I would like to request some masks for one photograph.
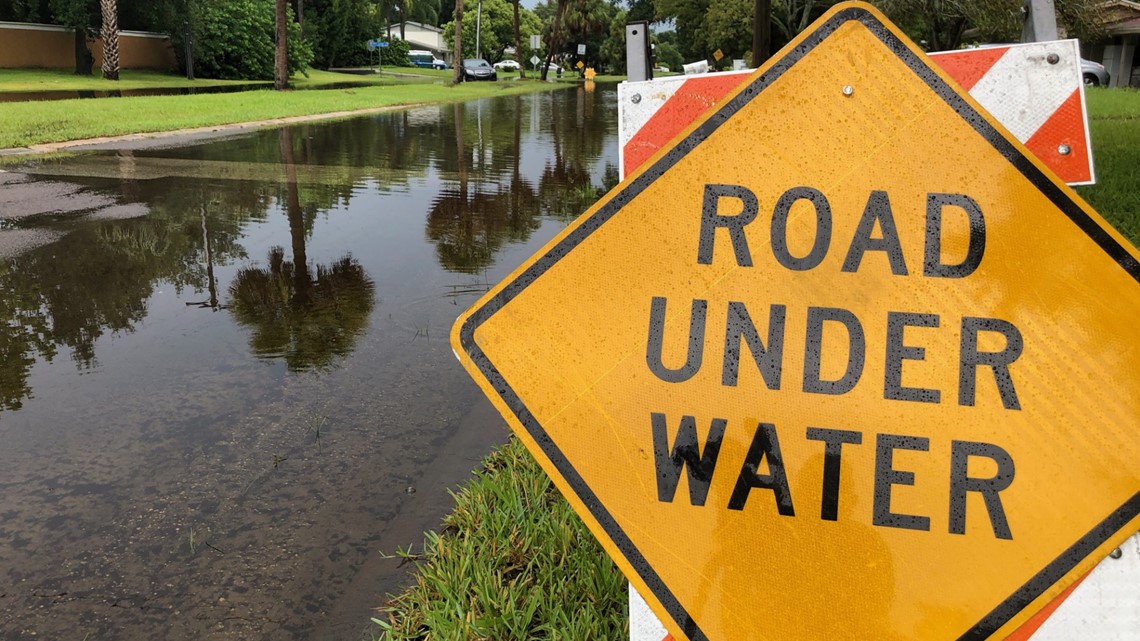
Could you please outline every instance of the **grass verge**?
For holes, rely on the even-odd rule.
[[[65,69],[0,69],[0,93],[19,92],[96,91],[201,88],[238,85],[271,85],[273,81],[200,79],[188,80],[182,75],[148,70],[122,70],[118,81],[105,80],[100,75],[78,76]],[[305,89],[349,82],[353,83],[390,84],[392,80],[381,74],[352,74],[310,69],[304,74],[295,74],[290,81],[295,88]],[[408,76],[419,76],[426,79],[447,80],[451,78],[451,70],[439,71],[430,69],[393,67],[384,70]]]
[[[1097,185],[1077,188],[1078,193],[1085,199],[1111,224],[1136,246],[1140,246],[1140,169],[1140,106],[1140,91],[1132,89],[1114,89],[1090,88],[1086,94],[1090,117],[1090,126]]]
[[[454,86],[388,77],[369,87],[315,91],[274,92],[269,90],[224,94],[205,94],[185,96],[156,96],[36,102],[0,103],[0,149],[46,143],[139,133],[149,133],[298,116],[334,113],[390,106],[461,101],[551,89],[557,85],[536,82],[466,83]]]
[[[374,619],[379,637],[387,641],[493,639],[520,641],[535,639],[563,639],[567,641],[618,639],[628,637],[625,618],[626,581],[521,443],[515,439],[489,456],[466,487],[454,496],[456,510],[444,520],[441,533],[428,533],[422,554],[414,556],[405,551],[401,555],[418,561],[416,584],[390,602]]]
[[[416,584],[381,608],[374,637],[383,641],[495,639],[627,639],[624,579],[523,446],[514,440],[489,457],[475,479],[456,496],[456,510],[445,519],[442,534],[429,533],[417,567]],[[1088,95],[1094,151],[1099,175],[1097,185],[1079,188],[1080,194],[1135,245],[1140,245],[1140,138],[1140,90],[1091,90]]]

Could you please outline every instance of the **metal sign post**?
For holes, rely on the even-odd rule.
[[[1024,15],[1024,21],[1021,42],[1039,42],[1057,40],[1059,36],[1057,27],[1054,0],[1024,0],[1022,11]]]
[[[648,21],[636,21],[626,24],[627,66],[627,79],[632,82],[652,79],[652,59],[650,45],[649,25]]]

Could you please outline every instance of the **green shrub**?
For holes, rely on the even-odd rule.
[[[275,4],[268,0],[199,0],[194,25],[194,62],[196,75],[207,78],[259,80],[272,80],[274,76],[275,34]],[[304,70],[311,64],[313,57],[311,47],[300,38],[300,26],[294,21],[290,10],[288,34],[288,58],[290,74]]]
[[[389,47],[384,47],[380,49],[381,55],[381,64],[384,66],[398,66],[405,67],[412,66],[408,56],[410,47],[408,43],[395,37],[388,42]]]
[[[379,7],[374,0],[306,0],[305,5],[305,27],[306,37],[311,39],[314,52],[314,66],[321,68],[367,66],[373,63],[375,55],[367,50],[366,41],[380,37],[384,30],[384,22],[379,11]]]

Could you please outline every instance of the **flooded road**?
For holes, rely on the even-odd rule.
[[[370,610],[407,581],[408,568],[380,555],[420,542],[452,505],[448,494],[495,444],[505,441],[508,430],[454,360],[447,334],[457,314],[559,230],[616,180],[616,92],[605,86],[402,111],[338,122],[256,132],[186,147],[103,150],[3,167],[0,186],[0,638],[147,639],[366,639]]]

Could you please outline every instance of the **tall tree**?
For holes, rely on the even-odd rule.
[[[463,0],[455,0],[454,19],[455,26],[454,45],[453,82],[457,84],[462,81],[463,67],[462,48],[461,44],[462,38],[462,28]]]
[[[519,75],[520,79],[525,79],[525,62],[523,59],[519,23],[519,4],[520,0],[514,0],[513,24],[515,48],[515,58],[519,65]]]
[[[983,42],[1013,42],[1019,39],[1023,22],[1021,10],[1023,0],[873,0],[886,14],[929,51],[940,51],[960,48],[967,32],[976,33],[977,40]],[[1102,14],[1103,3],[1098,0],[1055,0],[1058,25],[1069,37],[1093,42],[1103,37]]]
[[[558,0],[554,19],[548,35],[546,60],[541,72],[541,80],[547,81],[551,61],[555,52],[562,44],[563,33],[562,20],[567,7],[572,0]]]
[[[275,18],[276,34],[276,40],[274,74],[274,86],[276,90],[283,90],[288,88],[288,29],[286,4],[288,0],[276,0],[276,14]]]
[[[74,29],[75,75],[91,75],[92,71],[93,57],[87,45],[87,32],[90,27],[91,19],[90,8],[86,0],[50,0],[49,6],[54,22],[70,28]]]
[[[101,35],[103,46],[102,74],[105,79],[118,81],[119,77],[120,66],[119,57],[119,37],[117,0],[100,0],[102,24]]]
[[[771,8],[771,0],[755,0],[753,22],[753,31],[751,65],[754,68],[758,67],[770,56]]]

